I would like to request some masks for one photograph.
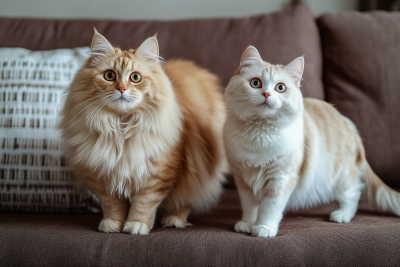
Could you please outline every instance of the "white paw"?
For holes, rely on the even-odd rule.
[[[330,216],[329,220],[333,222],[340,223],[349,223],[351,221],[352,217],[346,213],[340,210],[336,210],[331,213]]]
[[[144,235],[149,233],[149,229],[146,223],[135,221],[126,221],[124,225],[123,232],[131,234],[137,234]]]
[[[173,215],[169,215],[162,218],[161,222],[164,228],[165,227],[170,227],[183,228],[187,226],[193,226],[189,223],[187,223],[187,221],[182,219],[177,216]]]
[[[254,224],[249,223],[245,221],[242,220],[238,222],[235,225],[234,229],[236,232],[251,233],[251,229],[253,225]]]
[[[254,225],[252,228],[251,234],[254,236],[259,237],[275,237],[278,229],[271,229],[273,228],[266,226],[268,225]]]
[[[107,233],[120,232],[121,232],[123,223],[119,221],[113,219],[105,218],[107,219],[102,219],[99,226],[99,231]]]

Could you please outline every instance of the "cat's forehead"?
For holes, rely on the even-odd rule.
[[[262,62],[265,64],[262,64],[263,68],[262,69],[263,76],[268,79],[271,78],[271,79],[275,79],[280,77],[283,69],[282,67],[284,66],[280,65],[274,65],[266,62]]]
[[[274,65],[267,62],[260,62],[260,64],[257,64],[247,68],[243,69],[242,74],[242,75],[252,77],[262,77],[268,79],[276,79],[280,77],[282,73],[283,69],[283,65]]]
[[[114,54],[109,62],[111,66],[109,67],[115,70],[122,71],[130,71],[141,67],[141,61],[135,55],[135,50],[123,51],[118,48],[115,48],[115,54]]]

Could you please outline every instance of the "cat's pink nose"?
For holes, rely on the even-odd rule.
[[[270,95],[270,93],[263,92],[262,94],[265,98],[266,100]]]
[[[121,94],[126,90],[127,90],[127,89],[123,87],[120,87],[116,89],[119,90]]]

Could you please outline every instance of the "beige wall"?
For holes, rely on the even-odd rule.
[[[25,17],[75,18],[101,18],[124,19],[172,19],[193,18],[216,17],[238,17],[255,14],[280,10],[291,2],[290,0],[139,0],[34,0],[0,0],[0,16]],[[327,12],[333,12],[351,10],[355,10],[358,4],[358,0],[303,0],[302,2],[307,3],[316,15]]]

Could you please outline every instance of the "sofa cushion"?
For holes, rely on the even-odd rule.
[[[86,191],[79,192],[72,186],[72,176],[68,166],[68,162],[64,156],[64,148],[60,133],[57,129],[59,114],[63,105],[63,93],[80,67],[87,59],[90,48],[65,49],[33,52],[22,48],[0,48],[0,193],[0,210],[52,212],[89,212],[101,212],[99,201],[94,194]]]
[[[263,59],[275,63],[286,64],[298,56],[305,55],[306,61],[303,88],[305,95],[323,99],[321,51],[318,30],[312,12],[303,4],[296,7],[274,13],[246,18],[236,19],[216,19],[169,21],[124,21],[90,20],[55,20],[33,19],[18,19],[0,18],[0,47],[21,47],[33,50],[45,50],[86,46],[90,44],[94,27],[114,44],[126,49],[138,47],[143,40],[157,32],[160,45],[160,53],[165,59],[178,58],[191,59],[200,65],[209,69],[221,77],[224,87],[239,65],[240,58],[246,47],[251,44],[257,47]]]
[[[368,160],[374,171],[388,184],[392,186],[400,186],[400,107],[400,12],[379,12],[364,13],[354,12],[322,15],[318,20],[322,41],[324,60],[324,79],[326,100],[331,103],[344,115],[350,118],[356,125],[364,142]]]
[[[398,266],[400,262],[400,219],[393,216],[368,212],[358,212],[350,224],[336,224],[328,221],[329,213],[335,207],[329,206],[285,215],[277,236],[273,238],[258,238],[233,231],[234,224],[242,217],[237,190],[225,190],[221,203],[207,214],[191,215],[188,220],[194,225],[183,229],[163,228],[158,225],[147,236],[130,235],[121,233],[107,234],[98,232],[97,227],[102,215],[28,214],[0,213],[0,261],[3,266],[174,266],[383,266]]]

